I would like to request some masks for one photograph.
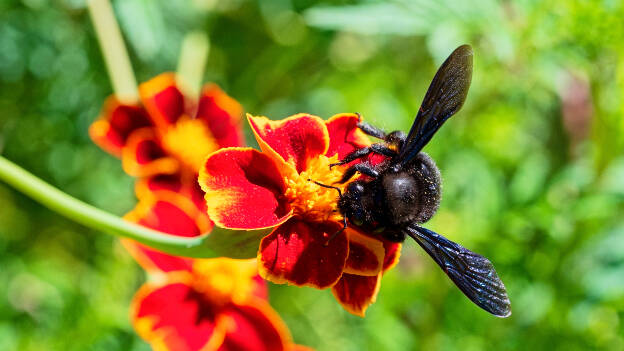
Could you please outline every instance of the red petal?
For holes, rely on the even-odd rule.
[[[285,350],[290,340],[290,336],[288,330],[279,317],[270,307],[267,303],[261,300],[253,299],[246,305],[237,305],[233,304],[222,313],[228,317],[229,328],[223,344],[218,351],[278,351]]]
[[[383,243],[385,251],[385,255],[383,267],[383,272],[384,272],[394,267],[398,262],[400,257],[402,244],[388,241],[384,241]]]
[[[210,131],[220,147],[235,147],[244,145],[241,123],[242,107],[233,99],[226,94],[215,84],[210,84],[205,86],[199,101],[198,109],[196,118],[202,120],[207,124]]]
[[[180,166],[178,160],[168,156],[162,148],[153,128],[144,128],[136,131],[128,138],[127,144],[122,153],[122,163],[125,172],[133,176],[140,177],[145,177],[160,174],[168,174],[177,172]]]
[[[138,334],[157,349],[181,351],[199,350],[209,345],[215,349],[222,344],[225,334],[224,328],[216,320],[218,309],[207,301],[202,295],[183,283],[174,283],[159,287],[145,284],[135,296],[131,310],[131,317]]]
[[[362,276],[349,274],[345,273],[337,284],[332,287],[332,292],[340,304],[348,311],[353,314],[364,317],[365,312],[369,305],[375,302],[380,285],[381,273],[376,276]]]
[[[329,136],[323,120],[318,117],[304,114],[298,114],[279,121],[272,121],[264,117],[254,117],[248,114],[248,119],[253,131],[260,146],[263,151],[278,160],[282,160],[293,166],[296,171],[300,173],[307,169],[308,161],[326,153],[329,143]]]
[[[258,257],[260,274],[266,279],[276,283],[288,283],[300,286],[305,285],[322,289],[332,286],[340,277],[343,271],[348,253],[348,242],[345,232],[341,233],[331,240],[328,246],[324,246],[328,238],[340,229],[340,225],[334,222],[318,223],[306,223],[294,218],[278,227],[269,235],[261,241]]]
[[[178,257],[167,254],[148,247],[129,239],[122,239],[121,242],[124,247],[139,264],[144,269],[148,272],[156,272],[160,271],[164,272],[181,271],[190,271],[192,268],[192,259],[188,258]]]
[[[206,213],[199,210],[191,200],[177,193],[168,191],[154,192],[152,197],[142,199],[133,211],[124,217],[128,220],[162,232],[178,236],[192,237],[210,231],[211,224]],[[124,245],[141,266],[148,271],[155,270],[167,272],[181,270],[190,270],[192,263],[191,259],[169,255],[129,240],[123,240]]]
[[[347,229],[349,241],[349,255],[345,267],[344,272],[347,273],[368,276],[376,276],[381,270],[385,254],[383,245],[381,241],[372,238],[361,234],[353,230]]]
[[[199,182],[206,195],[206,202],[211,219],[221,227],[235,229],[256,229],[272,227],[284,222],[288,219],[292,212],[283,196],[285,189],[284,181],[273,160],[267,156],[251,148],[226,148],[213,153],[208,158],[200,173]]]
[[[172,174],[159,174],[149,177],[139,179],[136,184],[135,191],[137,198],[141,199],[153,196],[154,192],[165,191],[172,191],[191,199],[200,211],[205,213],[207,210],[204,198],[205,193],[201,189],[197,181],[198,175],[187,172],[179,172]]]
[[[163,191],[169,191],[181,193],[184,186],[182,182],[182,175],[178,172],[173,174],[158,174],[150,177],[142,178],[137,181],[135,191],[137,195],[137,198],[141,199],[145,197],[152,197],[154,192]]]
[[[194,175],[193,181],[189,187],[187,187],[189,196],[202,213],[207,213],[207,207],[205,199],[205,193],[201,188],[198,182],[198,175]]]
[[[89,127],[89,133],[94,142],[104,150],[120,158],[122,149],[131,133],[140,128],[150,126],[151,122],[145,110],[141,107],[121,104],[115,98],[111,96],[105,102],[99,118]]]
[[[163,127],[167,125],[173,124],[185,113],[184,98],[181,92],[176,85],[174,73],[163,73],[140,85],[139,90],[143,104],[156,125]]]
[[[337,114],[339,115],[332,116],[326,123],[329,135],[330,143],[326,155],[330,157],[338,153],[338,158],[340,159],[344,158],[347,154],[357,149],[367,146],[371,144],[368,138],[357,126],[359,119],[357,115],[353,114]]]
[[[175,236],[190,237],[198,236],[210,229],[207,215],[198,210],[192,201],[175,193],[163,191],[155,195],[155,200],[141,201],[133,213],[137,223]]]

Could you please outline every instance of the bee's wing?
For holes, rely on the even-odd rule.
[[[470,45],[463,45],[454,50],[438,70],[431,83],[408,135],[398,158],[400,164],[404,165],[410,162],[430,140],[444,122],[461,108],[466,98],[471,81],[473,62],[473,53]]]
[[[456,243],[451,241],[432,231],[412,224],[404,232],[411,237],[428,253],[465,295],[477,305],[483,309],[498,317],[506,317],[511,315],[511,308],[504,284],[498,276],[492,264],[488,259],[469,250]]]

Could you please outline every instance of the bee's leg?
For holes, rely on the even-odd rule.
[[[368,123],[362,121],[359,113],[355,113],[359,116],[359,121],[357,124],[358,128],[368,135],[376,138],[381,139],[392,145],[395,145],[399,150],[402,146],[406,138],[406,134],[402,131],[397,130],[389,133],[387,133],[379,128],[372,125]]]
[[[382,130],[366,122],[363,122],[362,119],[361,115],[358,113],[354,113],[357,115],[358,119],[357,127],[363,131],[366,134],[382,140],[386,138],[386,133]]]
[[[348,163],[360,158],[362,158],[368,155],[372,152],[371,147],[364,147],[355,150],[345,156],[343,159],[336,163],[333,163],[329,165],[330,169],[334,166],[347,164]]]
[[[366,134],[373,137],[384,140],[386,137],[386,133],[382,130],[366,122],[361,121],[357,123],[358,128],[359,128]]]
[[[329,244],[334,238],[345,230],[347,229],[347,221],[346,217],[343,217],[342,223],[343,221],[343,227],[334,233],[324,244],[324,246],[328,246]]]
[[[380,154],[385,156],[392,157],[397,155],[396,151],[381,143],[377,143],[370,146],[357,149],[352,152],[348,154],[340,161],[336,163],[330,164],[330,169],[334,166],[339,165],[343,165],[351,162],[355,160],[366,156],[372,153]]]
[[[378,178],[379,174],[370,164],[366,163],[359,163],[352,166],[347,169],[344,173],[342,179],[337,183],[344,183],[351,179],[356,172],[360,172],[360,173],[368,176],[374,178]]]

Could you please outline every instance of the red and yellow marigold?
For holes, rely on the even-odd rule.
[[[255,260],[240,261],[222,258],[223,259],[194,260],[189,270],[170,271],[155,283],[146,283],[135,295],[131,309],[131,318],[138,333],[156,350],[186,351],[197,350],[248,350],[269,351],[288,350],[292,343],[288,330],[277,314],[272,310],[266,299],[266,291],[262,280],[256,279],[257,273]]]
[[[244,145],[241,129],[242,107],[214,84],[208,84],[203,87],[198,101],[194,101],[183,95],[177,84],[173,73],[164,73],[138,86],[142,103],[134,105],[121,104],[114,96],[109,97],[105,103],[100,116],[90,127],[89,132],[95,143],[108,152],[122,159],[123,168],[127,173],[140,179],[137,185],[137,194],[139,198],[150,195],[150,191],[166,189],[191,195],[193,199],[202,201],[203,194],[197,184],[197,173],[207,155],[220,148]]]
[[[200,171],[200,184],[205,193],[209,216],[218,225],[225,228],[246,230],[272,228],[272,232],[262,239],[258,253],[259,271],[262,277],[273,282],[315,287],[320,289],[331,288],[338,301],[349,311],[362,316],[367,307],[375,300],[382,273],[397,261],[400,246],[349,228],[329,240],[342,226],[342,216],[337,209],[337,191],[319,186],[314,182],[345,187],[335,183],[340,179],[345,167],[328,167],[357,148],[369,145],[370,141],[357,127],[358,116],[351,114],[341,114],[324,121],[318,117],[305,114],[299,114],[280,121],[271,121],[264,117],[247,117],[262,152],[248,148],[225,148],[211,154]]]

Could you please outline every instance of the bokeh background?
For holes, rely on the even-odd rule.
[[[384,277],[378,300],[363,319],[348,314],[334,300],[329,291],[271,285],[271,301],[290,327],[296,341],[322,350],[624,350],[624,21],[624,6],[617,0],[590,1],[398,0],[391,1],[237,0],[206,0],[184,1],[118,0],[113,3],[139,82],[176,67],[182,39],[191,30],[205,31],[212,44],[204,80],[217,82],[251,113],[276,119],[304,111],[326,118],[339,112],[360,112],[368,121],[388,129],[408,129],[437,66],[458,45],[469,42],[475,50],[473,83],[464,109],[448,122],[425,149],[437,161],[445,181],[440,211],[427,226],[491,259],[508,288],[514,314],[505,320],[493,317],[471,304],[415,243],[406,243],[399,266]],[[0,150],[3,155],[65,191],[120,216],[134,207],[133,180],[124,174],[119,162],[98,149],[87,137],[87,126],[95,119],[104,100],[112,90],[84,0],[3,0],[0,4]],[[0,183],[0,350],[149,350],[135,334],[128,320],[128,301],[146,277],[113,237],[74,224]]]

